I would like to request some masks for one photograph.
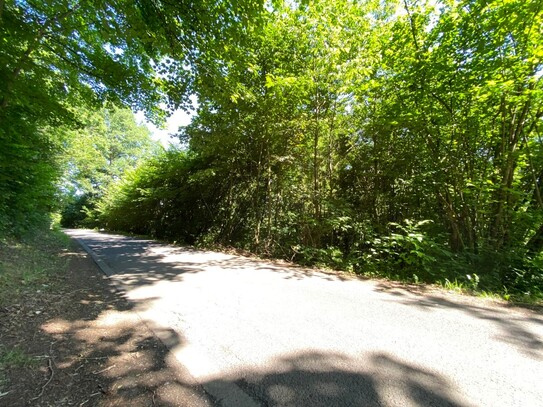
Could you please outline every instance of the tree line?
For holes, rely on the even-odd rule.
[[[89,124],[87,117],[109,105],[145,111],[147,118],[159,124],[168,111],[187,104],[193,79],[188,69],[193,58],[210,38],[239,36],[247,20],[256,21],[262,7],[258,2],[249,0],[234,5],[227,1],[172,2],[163,3],[152,0],[5,0],[1,0],[0,8],[0,236],[21,236],[37,226],[47,224],[50,213],[61,210],[64,201],[63,175],[70,160],[65,157],[73,151],[72,144]]]
[[[454,281],[469,287],[540,295],[543,288],[543,203],[540,190],[543,182],[542,0],[381,1],[314,1],[267,3],[263,9],[250,3],[225,2],[220,9],[200,10],[210,24],[164,24],[159,74],[154,77],[170,106],[186,106],[187,96],[195,95],[199,103],[192,123],[178,132],[183,148],[160,152],[103,187],[86,221],[98,226],[195,244],[224,244],[311,264],[322,264],[359,273],[416,281]]]

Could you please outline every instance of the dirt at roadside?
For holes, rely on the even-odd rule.
[[[25,367],[12,368],[7,373],[0,397],[0,406],[211,406],[215,403],[207,393],[186,376],[163,344],[151,333],[152,322],[140,320],[133,311],[134,306],[116,291],[83,250],[74,242],[69,252],[62,254],[69,257],[68,269],[53,293],[38,292],[13,304],[0,308],[0,344],[7,349],[18,348],[31,357],[32,363]],[[169,343],[175,343],[175,333],[162,332],[161,336],[170,335]]]

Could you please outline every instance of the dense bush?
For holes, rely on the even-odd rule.
[[[533,3],[516,0],[507,3],[489,2],[439,3],[440,7],[390,2],[376,4],[344,1],[279,5],[267,15],[263,25],[215,59],[208,53],[194,65],[198,109],[192,123],[179,132],[187,151],[171,152],[147,163],[112,189],[98,207],[100,220],[109,227],[189,242],[220,243],[310,264],[324,264],[361,273],[385,275],[413,281],[438,281],[485,289],[539,290],[541,282],[540,252],[543,248],[543,203],[541,197],[543,150],[541,142],[543,100],[541,39],[525,25],[540,26],[542,13]]]

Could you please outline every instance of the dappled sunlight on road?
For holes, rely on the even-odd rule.
[[[167,344],[176,360],[215,397],[236,400],[239,395],[228,395],[234,389],[249,398],[249,405],[314,406],[345,405],[412,406],[449,405],[517,405],[519,393],[525,405],[538,405],[541,398],[537,377],[543,375],[541,363],[541,340],[543,333],[540,317],[502,308],[491,308],[434,294],[373,281],[363,281],[240,256],[163,245],[147,240],[86,233],[86,242],[111,268],[114,274],[110,277],[141,319]],[[130,316],[104,313],[95,321],[104,326],[135,323]],[[533,372],[528,377],[518,372]]]
[[[512,345],[514,349],[532,358],[543,360],[543,330],[536,327],[543,324],[543,316],[531,312],[527,310],[518,310],[514,311],[497,305],[466,297],[447,295],[436,290],[432,292],[426,292],[395,284],[389,283],[385,284],[379,284],[377,290],[394,296],[388,301],[418,308],[426,312],[441,312],[464,313],[474,318],[474,330],[480,329],[481,325],[493,328],[498,328],[493,337],[501,342]]]
[[[178,333],[161,326],[154,321],[143,320],[135,313],[135,309],[119,311],[108,310],[101,313],[92,321],[51,320],[41,328],[54,340],[60,343],[65,336],[73,336],[79,344],[78,353],[56,361],[57,369],[71,372],[88,363],[98,363],[95,372],[97,384],[108,382],[108,387],[99,390],[94,396],[98,400],[102,391],[107,392],[111,405],[143,405],[140,393],[136,389],[146,389],[155,404],[167,406],[186,406],[208,405],[209,400],[195,400],[192,395],[195,384],[193,376],[207,389],[240,388],[255,405],[300,406],[409,406],[467,406],[471,405],[446,378],[430,370],[413,365],[382,352],[368,352],[357,360],[348,355],[330,351],[308,350],[290,353],[279,353],[256,364],[243,364],[212,370],[215,360],[208,360]],[[145,345],[153,339],[141,334],[141,323],[149,326],[171,349],[171,353],[164,353],[152,346]],[[190,374],[178,361],[187,362]]]

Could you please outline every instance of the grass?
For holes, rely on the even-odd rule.
[[[480,289],[475,285],[470,285],[467,283],[458,281],[457,279],[451,280],[446,279],[437,283],[443,289],[461,294],[476,296],[482,298],[494,300],[505,300],[513,305],[526,306],[543,306],[543,293],[537,290],[533,292],[528,292],[524,293],[518,292],[511,293],[506,287],[494,290],[484,290]]]
[[[24,304],[28,305],[29,301],[37,295],[53,290],[60,280],[67,267],[67,261],[61,255],[69,246],[69,237],[57,230],[41,230],[22,239],[6,238],[0,239],[0,306],[11,312],[10,307]],[[4,393],[9,383],[9,370],[17,368],[33,368],[38,364],[38,360],[26,353],[18,346],[8,347],[0,345],[0,394]]]
[[[17,347],[10,349],[6,349],[0,346],[0,370],[5,369],[15,368],[32,367],[37,364],[37,360],[31,356],[25,353],[24,351]]]
[[[7,373],[8,369],[21,368],[34,368],[38,363],[37,359],[25,353],[24,351],[17,347],[9,349],[0,346],[0,394],[4,393],[10,382]]]
[[[6,238],[0,240],[0,306],[5,306],[15,303],[27,293],[47,290],[66,269],[66,260],[58,254],[67,249],[70,238],[59,231],[40,231],[21,240]]]
[[[441,284],[443,288],[449,291],[451,291],[459,293],[463,293],[467,291],[468,291],[464,284],[456,279],[455,279],[451,281],[447,279],[445,279]]]

